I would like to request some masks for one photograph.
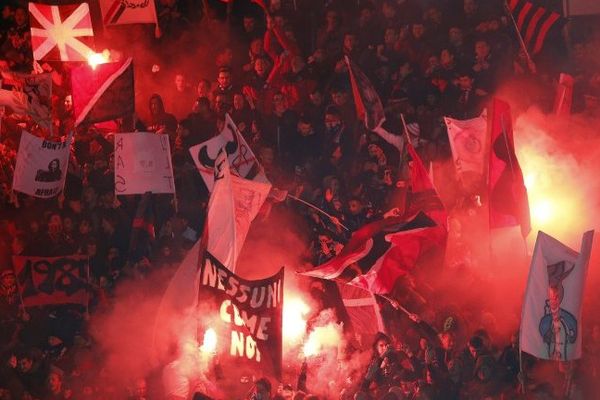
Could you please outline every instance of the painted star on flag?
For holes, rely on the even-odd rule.
[[[90,15],[89,5],[85,3],[60,6],[29,3],[31,27],[32,46],[35,60],[86,61],[89,55],[95,52],[90,48],[93,44],[93,32]]]

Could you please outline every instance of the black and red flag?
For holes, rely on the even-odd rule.
[[[527,191],[525,186],[522,172],[515,152],[510,104],[495,98],[492,103],[491,122],[491,149],[489,163],[489,205],[490,229],[514,226],[520,226],[523,237],[527,236],[531,229]]]
[[[135,101],[134,94],[134,76],[132,58],[123,61],[100,64],[94,69],[87,64],[83,64],[73,69],[71,79],[75,124],[79,126],[82,122],[93,123],[107,121],[133,114]]]
[[[132,230],[129,251],[129,258],[132,262],[136,262],[149,254],[151,243],[155,238],[154,215],[152,204],[152,192],[146,192],[142,197],[138,205],[135,216],[132,223]]]
[[[511,12],[517,28],[519,31],[528,50],[535,55],[541,51],[548,37],[552,30],[562,27],[565,20],[563,16],[563,1],[559,0],[508,0],[508,7]]]
[[[385,115],[383,105],[374,87],[365,74],[346,56],[345,59],[349,72],[357,117],[364,122],[367,129],[373,129],[382,124],[385,119]]]

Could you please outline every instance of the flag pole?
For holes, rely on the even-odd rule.
[[[519,363],[520,379],[519,379],[521,387],[522,393],[525,394],[526,392],[525,377],[523,369],[522,356],[521,345],[519,340]]]
[[[505,10],[508,14],[511,20],[517,34],[517,35],[520,45],[526,56],[528,61],[528,64],[533,64],[533,61],[527,49],[521,34],[519,30],[511,10],[510,9],[507,2],[504,2]]]
[[[311,203],[292,195],[288,193],[287,196],[288,197],[301,203],[313,209],[329,218],[331,221],[340,226],[349,232],[349,228],[348,228],[344,225],[335,217],[329,214],[320,208]]]
[[[400,114],[401,120],[403,127],[404,132],[406,137],[407,143],[411,143],[410,136],[407,127],[403,112],[402,114],[401,112]]]

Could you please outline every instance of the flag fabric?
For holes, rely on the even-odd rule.
[[[29,3],[32,47],[34,59],[46,61],[87,61],[88,57],[94,53],[93,46],[94,36],[88,3],[83,3],[68,5],[49,5],[34,3]]]
[[[563,14],[563,2],[555,0],[508,0],[508,7],[515,21],[518,30],[523,39],[523,41],[531,53],[535,55],[541,51],[551,29],[561,27],[565,21]]]
[[[154,0],[99,0],[103,22],[105,26],[121,24],[152,23],[157,24],[157,15]]]
[[[39,126],[52,132],[52,119],[51,110],[52,88],[52,79],[50,73],[36,74],[22,74],[4,71],[2,73],[2,89],[0,89],[0,105],[9,106],[14,113],[21,115],[29,115]]]
[[[542,359],[566,361],[580,358],[582,351],[582,335],[581,314],[584,288],[593,240],[594,231],[589,231],[584,234],[579,254],[554,238],[540,231],[538,234],[532,259],[521,317],[520,344],[521,350]]]
[[[48,198],[56,196],[63,189],[67,172],[72,138],[72,134],[58,142],[43,139],[23,131],[21,137],[13,179],[13,189],[29,195],[41,198]]]
[[[531,229],[527,191],[524,184],[523,175],[516,156],[514,145],[512,122],[509,104],[494,97],[492,104],[491,127],[491,149],[489,159],[489,201],[490,229],[514,226],[520,226],[523,237],[527,236]]]
[[[553,111],[555,115],[570,116],[571,110],[573,95],[574,78],[570,75],[565,73],[561,73],[559,79],[557,87]]]
[[[87,305],[88,299],[89,265],[87,256],[73,255],[72,256],[54,257],[47,258],[43,257],[13,256],[13,261],[19,292],[25,306],[37,306],[61,304],[76,304]]]
[[[262,374],[281,378],[282,356],[282,322],[284,270],[282,267],[275,275],[259,280],[246,280],[236,275],[217,260],[210,252],[206,251],[200,265],[200,282],[198,294],[198,304],[201,304],[207,315],[220,315],[209,326],[217,332],[217,351],[222,365],[227,366],[229,378],[239,385],[239,379],[243,376],[252,376],[253,372],[260,370]]]
[[[102,122],[133,114],[135,101],[134,88],[134,78],[132,57],[120,62],[98,64],[94,70],[87,64],[80,65],[72,70],[71,79],[75,124]]]
[[[461,178],[466,174],[474,174],[478,176],[483,176],[485,163],[487,127],[487,115],[484,113],[475,118],[466,120],[458,120],[447,117],[443,117],[447,128],[448,136],[455,166],[457,173]]]
[[[407,196],[407,210],[405,213],[409,215],[415,215],[419,212],[423,212],[433,220],[437,225],[436,230],[440,236],[439,240],[446,236],[447,232],[447,213],[443,204],[430,178],[430,173],[425,167],[417,152],[411,144],[407,144],[406,148],[411,160],[409,164],[410,189]]]
[[[225,119],[225,124],[220,134],[209,140],[190,148],[190,153],[209,191],[213,191],[215,159],[223,147],[227,154],[229,164],[232,174],[245,179],[259,182],[268,183],[268,180],[251,148],[246,142],[241,133],[229,115],[227,113]]]
[[[304,271],[300,274],[323,279],[335,280],[361,288],[376,294],[387,294],[391,292],[397,280],[413,268],[422,252],[429,249],[431,245],[429,228],[436,226],[435,222],[422,212],[410,219],[403,217],[389,217],[365,225],[353,233],[349,241],[337,256],[312,270]]]
[[[234,176],[230,173],[229,162],[225,152],[221,151],[215,161],[214,187],[209,200],[207,222],[208,241],[207,246],[208,251],[230,270],[235,271],[238,256],[240,252],[251,224],[269,194],[271,184],[253,181]]]
[[[374,294],[370,292],[354,286],[343,284],[338,284],[341,297],[352,327],[355,333],[365,337],[369,337],[373,336],[379,332],[385,332],[385,328],[378,304]]]
[[[129,250],[129,260],[133,263],[137,262],[143,258],[150,256],[151,243],[156,237],[154,225],[154,215],[152,203],[152,192],[145,192],[142,196],[139,202],[132,224],[132,229]]]
[[[385,115],[383,105],[375,89],[365,74],[346,56],[345,59],[349,72],[352,89],[356,110],[357,117],[364,122],[367,129],[373,129],[381,125],[385,120]]]
[[[143,132],[121,133],[115,134],[115,153],[114,158],[115,190],[115,194],[143,194],[147,192],[158,193],[175,193],[174,175],[172,166],[169,139],[167,135]]]

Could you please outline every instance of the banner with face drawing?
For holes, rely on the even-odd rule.
[[[245,140],[235,124],[228,114],[226,114],[224,126],[220,134],[209,140],[190,148],[191,155],[209,191],[212,191],[214,184],[214,167],[217,156],[221,148],[225,149],[228,157],[231,173],[236,176],[247,179],[265,183],[269,183],[255,155],[250,147]]]
[[[41,198],[50,198],[55,196],[62,191],[65,181],[68,165],[72,136],[69,136],[60,141],[48,141],[24,131],[22,134],[19,147],[13,180],[13,189],[20,192],[33,196]]]
[[[169,140],[169,136],[150,133],[135,132],[137,133],[123,133],[115,135],[115,194],[142,194],[147,192],[158,193],[175,193],[174,177],[172,165]]]

